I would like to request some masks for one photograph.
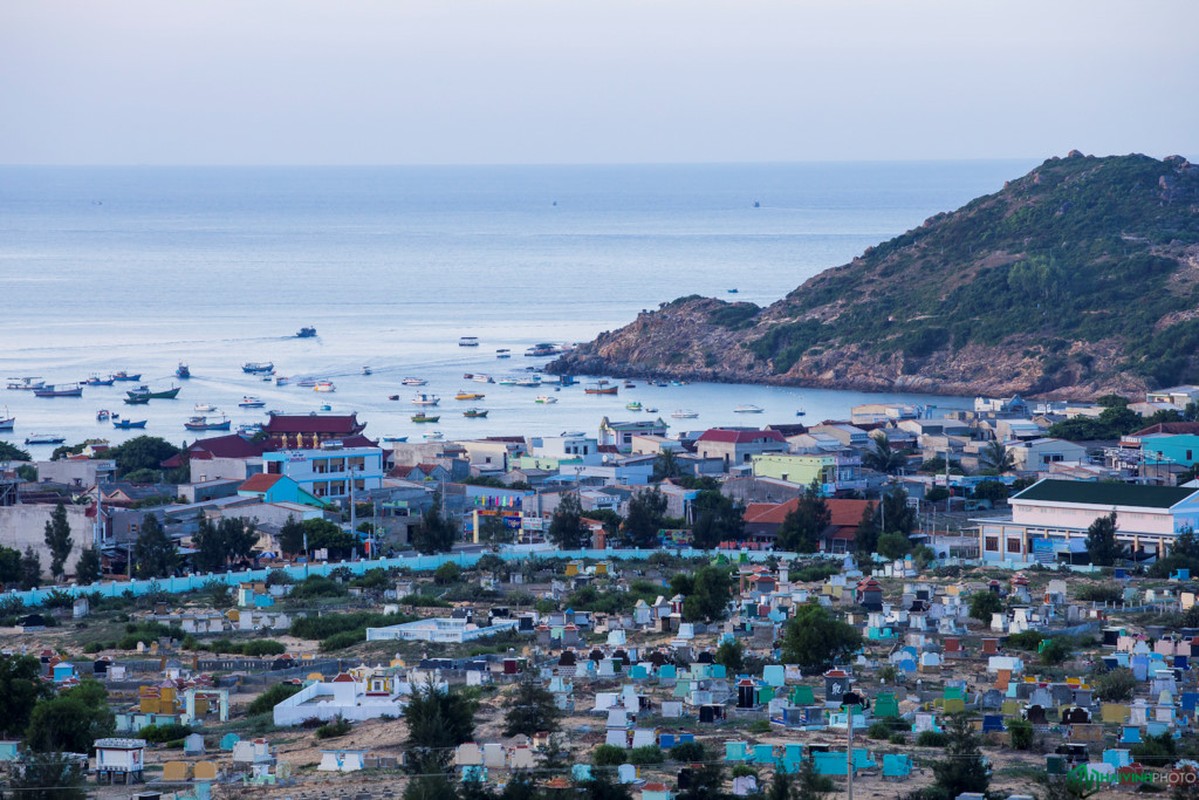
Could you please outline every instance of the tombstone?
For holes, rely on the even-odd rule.
[[[828,671],[824,674],[825,686],[825,696],[826,702],[832,703],[841,704],[844,694],[849,689],[850,681],[848,674],[842,670],[836,669]]]
[[[460,744],[456,749],[454,759],[455,766],[480,766],[483,762],[483,755],[482,750],[477,743],[471,742]]]
[[[188,780],[191,765],[185,762],[179,761],[168,761],[163,764],[162,782],[183,782]]]
[[[910,755],[898,754],[885,754],[883,757],[883,768],[882,775],[883,779],[905,780],[910,777],[912,768],[912,761]]]
[[[196,781],[214,781],[217,779],[218,771],[216,763],[209,761],[200,761],[195,764],[193,775]]]
[[[1038,725],[1047,725],[1047,716],[1045,708],[1038,704],[1028,706],[1026,713],[1026,718],[1031,724]]]
[[[989,733],[999,733],[1005,731],[1002,715],[996,714],[988,714],[983,716],[983,720],[982,731],[984,734]]]
[[[624,784],[629,784],[634,783],[637,779],[637,767],[632,764],[622,764],[618,766],[617,777],[619,783]]]
[[[591,781],[593,777],[591,765],[585,764],[573,764],[571,774],[572,780],[581,783]]]
[[[205,745],[203,736],[198,733],[192,733],[184,738],[184,747],[183,745],[184,754],[189,756],[202,755],[205,751]]]

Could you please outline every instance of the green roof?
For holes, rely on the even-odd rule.
[[[1043,480],[1015,495],[1012,499],[1054,502],[1087,504],[1105,507],[1125,506],[1167,509],[1195,494],[1197,490],[1177,487],[1149,486],[1118,483],[1101,483],[1059,480]]]

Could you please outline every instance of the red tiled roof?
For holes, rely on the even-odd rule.
[[[248,458],[260,456],[269,449],[268,443],[251,441],[236,434],[228,435],[198,440],[188,447],[187,451],[191,458],[198,458],[204,460],[215,458]]]
[[[785,440],[781,433],[775,430],[736,430],[713,428],[704,432],[697,441],[723,442],[740,444],[761,441],[769,441],[783,443]]]
[[[798,508],[798,499],[794,498],[784,503],[748,503],[743,513],[744,523],[771,524],[781,525],[787,514]]]
[[[831,513],[830,524],[838,527],[857,526],[867,507],[873,505],[872,501],[849,499],[834,499],[825,500]]]
[[[264,429],[267,434],[295,433],[340,434],[347,436],[360,433],[365,427],[365,423],[358,422],[356,412],[349,415],[327,415],[318,414],[296,415],[272,415]]]
[[[259,473],[250,477],[239,486],[239,491],[254,492],[266,493],[271,488],[280,480],[282,476],[278,474]]]

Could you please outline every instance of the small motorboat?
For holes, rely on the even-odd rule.
[[[128,373],[123,370],[117,372],[112,375],[113,380],[123,382],[125,381],[136,382],[141,380],[141,373],[133,374]]]
[[[321,378],[302,378],[297,381],[296,385],[302,388],[314,388]]]
[[[44,385],[40,388],[35,388],[33,391],[35,396],[41,398],[74,397],[81,397],[83,392],[83,385],[79,384],[60,384],[56,385]]]
[[[495,381],[489,375],[483,374],[474,374],[471,379],[475,382],[483,383],[488,384],[494,384]]]
[[[623,385],[624,389],[629,389],[636,388],[636,384],[631,381],[625,381]]]
[[[319,408],[320,411],[325,412],[331,411],[332,409],[331,405],[327,404],[322,404]]]
[[[539,404],[554,404],[558,402],[558,398],[548,395],[540,395],[535,398],[535,402]]]
[[[507,359],[511,357],[511,350],[506,348],[496,349],[496,359]]]
[[[388,435],[390,436],[383,436],[382,441],[386,443],[402,443],[407,442],[408,438],[405,434],[405,436]]]
[[[734,413],[763,413],[764,409],[758,406],[751,404],[743,404],[737,406],[733,409]]]
[[[265,407],[265,402],[259,398],[251,396],[243,396],[242,400],[238,404],[239,407],[246,408],[261,408]]]
[[[207,413],[214,412],[218,409],[215,405],[208,403],[196,403],[193,410],[197,413]]]
[[[123,419],[113,421],[114,428],[122,430],[137,429],[145,429],[148,420],[136,420]]]
[[[15,424],[15,417],[9,415],[8,409],[6,408],[4,416],[0,416],[0,431],[10,431],[14,430]]]
[[[454,399],[461,401],[472,400],[480,400],[486,396],[480,393],[463,390],[459,390]]]
[[[39,433],[33,433],[23,441],[27,445],[32,445],[36,444],[47,445],[51,444],[56,445],[65,443],[65,436],[55,434]]]
[[[671,417],[677,419],[693,419],[699,416],[698,412],[687,409],[678,409],[671,413]]]
[[[141,385],[135,389],[127,391],[127,395],[129,398],[164,399],[175,399],[180,391],[180,387],[174,387],[164,390],[152,390],[146,385]]]
[[[393,394],[388,396],[388,400],[393,401],[397,401],[400,399],[400,395],[396,394]]]
[[[460,347],[475,347],[479,346],[479,341],[477,336],[461,336],[458,342]]]
[[[262,432],[264,427],[261,423],[248,423],[239,425],[237,431],[238,435],[252,437]]]
[[[406,377],[401,380],[401,384],[405,386],[423,386],[427,384],[427,380],[416,377],[410,377]]]
[[[10,382],[6,385],[8,390],[36,390],[45,387],[45,381],[35,376],[30,377],[10,378]]]
[[[657,413],[658,411],[657,407],[645,407],[643,410],[647,413]]]
[[[541,375],[532,375],[532,376],[517,378],[514,385],[528,388],[541,386],[542,380]]]
[[[438,395],[433,394],[419,393],[412,398],[411,403],[417,406],[434,406],[438,405],[440,399]]]
[[[312,326],[304,326],[295,334],[295,338],[311,338],[316,337],[317,333],[316,328]]]
[[[291,380],[289,377],[283,376],[275,376],[275,384],[278,386],[286,386],[290,384]]]
[[[421,437],[427,441],[440,441],[445,439],[444,434],[440,431],[432,431],[423,434]]]
[[[140,395],[132,395],[125,398],[123,402],[130,405],[144,405],[148,404],[151,398],[147,395],[138,394]]]
[[[106,409],[101,409],[97,411],[96,417],[97,421],[106,421],[110,420],[113,416],[112,412]]]
[[[94,374],[88,377],[84,383],[87,386],[112,386],[116,378],[110,375],[106,378],[103,378],[98,375]]]
[[[332,381],[326,380],[316,381],[313,387],[313,391],[326,393],[335,391],[336,389],[335,385]]]
[[[486,418],[489,412],[487,409],[470,408],[463,411],[463,416],[469,418]]]
[[[618,394],[619,386],[614,384],[606,385],[602,382],[590,385],[584,387],[584,393],[591,395],[614,395]]]
[[[643,410],[643,405],[638,401],[632,401],[626,404],[626,409],[632,411],[639,411]]]
[[[369,376],[373,374],[372,370],[370,366],[363,366],[361,372],[362,376]]]
[[[177,379],[187,379],[191,377],[189,366],[181,361],[176,368],[175,375]]]

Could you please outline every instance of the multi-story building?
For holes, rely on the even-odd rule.
[[[750,458],[754,477],[774,478],[807,486],[815,482],[819,485],[822,494],[828,496],[834,495],[838,492],[864,490],[867,485],[862,475],[862,460],[860,454],[850,451],[836,453],[816,454],[800,454],[772,453],[756,455]]]
[[[350,493],[381,488],[384,473],[382,448],[372,446],[345,447],[337,440],[326,440],[317,448],[283,450],[262,454],[265,473],[283,475],[293,480],[305,491],[322,500],[336,500],[349,497]]]

